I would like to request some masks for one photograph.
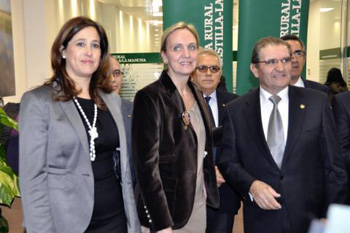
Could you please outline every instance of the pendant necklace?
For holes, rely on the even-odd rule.
[[[95,142],[93,141],[98,138],[98,134],[96,125],[97,117],[97,106],[94,102],[94,116],[92,126],[90,123],[84,111],[76,98],[77,97],[73,97],[75,103],[83,117],[89,129],[88,134],[89,132],[90,138],[90,157],[91,161],[94,161],[96,157],[95,146]]]

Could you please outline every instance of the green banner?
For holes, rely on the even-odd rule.
[[[256,42],[263,37],[269,36],[280,37],[287,34],[293,34],[299,36],[306,44],[309,3],[309,0],[271,0],[267,1],[257,0],[245,0],[239,2],[239,23],[237,65],[237,93],[240,95],[244,94],[252,88],[258,85],[258,80],[250,73],[250,63],[252,51]]]
[[[233,0],[203,0],[199,1],[179,0],[163,0],[163,25],[164,29],[179,21],[184,21],[187,23],[191,23],[195,25],[200,37],[200,45],[205,48],[214,50],[221,56],[223,63],[223,75],[225,76],[227,89],[232,91],[233,87],[232,80],[233,82],[232,73],[232,42]]]

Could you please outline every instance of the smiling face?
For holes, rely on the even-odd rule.
[[[199,87],[203,92],[205,95],[209,95],[213,92],[214,92],[218,85],[219,84],[222,73],[221,69],[218,72],[214,73],[209,69],[204,73],[201,72],[197,69],[196,69],[193,76],[193,80]],[[206,55],[202,55],[198,56],[198,63],[197,67],[202,66],[212,67],[215,66],[220,68],[220,62],[217,57],[213,55],[205,54]]]
[[[272,59],[279,59],[278,64],[275,65],[263,63],[255,64],[251,64],[251,70],[256,78],[258,78],[262,88],[272,94],[276,94],[289,85],[291,78],[291,69],[292,69],[290,61],[283,64],[280,60],[284,58],[289,58],[290,56],[288,48],[284,45],[268,45],[261,49],[259,55],[260,61],[264,61]]]
[[[291,46],[292,54],[292,72],[291,70],[292,81],[297,81],[301,75],[303,68],[305,64],[305,58],[301,44],[296,40],[287,40],[286,42]],[[302,52],[302,56],[296,56],[295,53],[297,51]]]
[[[188,78],[191,73],[195,68],[197,63],[197,43],[195,38],[193,34],[189,30],[185,29],[177,29],[169,35],[167,39],[166,46],[166,51],[162,51],[161,54],[164,63],[168,64],[168,73],[170,77],[176,77],[183,76]]]
[[[99,65],[100,61],[101,54],[100,43],[100,39],[99,35],[97,31],[94,27],[87,27],[77,32],[68,43],[66,48],[62,49],[62,57],[66,59],[66,70],[69,76],[74,80],[81,78],[91,78],[92,74],[96,71]]]

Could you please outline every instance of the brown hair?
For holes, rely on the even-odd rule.
[[[290,34],[288,34],[286,35],[281,37],[282,40],[287,41],[298,41],[301,46],[302,51],[304,51],[304,57],[305,55],[305,46],[303,42],[298,36]]]
[[[188,24],[184,22],[181,21],[181,22],[176,23],[166,29],[163,33],[161,40],[161,52],[164,51],[164,52],[166,51],[167,41],[168,37],[175,31],[179,29],[186,29],[192,33],[196,40],[197,46],[198,49],[199,45],[199,36],[195,27],[193,24]]]
[[[100,39],[101,56],[99,65],[97,69],[92,75],[89,88],[89,93],[91,98],[100,108],[104,109],[105,106],[97,91],[98,88],[107,93],[112,91],[108,80],[109,64],[108,41],[104,28],[99,24],[92,20],[86,17],[75,17],[65,23],[58,34],[52,46],[51,53],[51,64],[53,71],[53,76],[43,85],[53,86],[57,83],[59,87],[58,91],[53,93],[53,99],[57,101],[67,101],[78,95],[82,91],[77,89],[74,82],[68,74],[66,70],[66,60],[62,58],[62,48],[66,49],[69,42],[78,32],[87,27],[94,27],[99,35]]]
[[[291,48],[289,44],[285,41],[279,38],[271,37],[266,37],[261,39],[256,43],[256,44],[253,50],[253,52],[251,58],[251,63],[256,65],[257,66],[259,65],[260,57],[260,50],[270,45],[276,45],[274,46],[282,45],[287,47],[290,56],[292,55],[291,52]]]

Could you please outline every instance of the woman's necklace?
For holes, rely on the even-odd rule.
[[[73,97],[74,101],[76,104],[86,123],[89,129],[88,133],[90,134],[90,157],[91,161],[94,161],[96,157],[95,147],[95,143],[94,140],[98,138],[98,134],[96,126],[97,116],[97,106],[94,102],[94,116],[92,126],[90,123],[84,111],[78,101],[75,97]]]

